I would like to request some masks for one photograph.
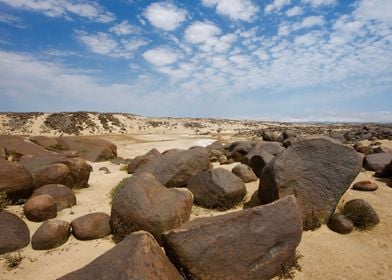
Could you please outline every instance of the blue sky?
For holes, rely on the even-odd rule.
[[[0,0],[0,111],[43,111],[47,112],[80,110],[137,113],[147,116],[183,116],[295,121],[371,121],[392,122],[392,0],[225,0],[161,1],[121,0],[117,1],[53,0]]]

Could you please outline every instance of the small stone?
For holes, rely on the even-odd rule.
[[[343,215],[339,213],[334,213],[336,214],[333,214],[328,224],[328,227],[333,231],[342,234],[347,234],[352,232],[354,228],[354,225],[352,221]]]
[[[378,185],[374,182],[370,181],[359,181],[353,185],[352,189],[362,191],[374,191],[378,189]]]

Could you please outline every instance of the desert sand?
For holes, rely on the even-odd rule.
[[[302,257],[299,262],[303,271],[297,271],[294,279],[390,279],[392,272],[392,262],[389,258],[392,254],[392,214],[390,210],[392,198],[392,190],[384,181],[376,179],[379,189],[374,192],[361,192],[349,189],[341,199],[341,203],[354,198],[363,198],[373,205],[380,217],[380,222],[375,228],[366,232],[356,231],[347,235],[341,235],[330,230],[324,225],[317,230],[304,232],[298,250]],[[3,258],[0,258],[0,279],[4,280],[35,279],[54,279],[82,267],[115,245],[110,237],[89,241],[79,241],[71,235],[70,239],[60,247],[47,251],[35,251],[30,245],[20,251],[24,258],[17,268],[8,269]],[[77,205],[69,209],[65,209],[59,212],[57,218],[69,222],[78,217],[91,212],[104,212],[110,215],[110,191],[124,178],[130,176],[124,171],[120,170],[122,166],[107,162],[94,163],[89,161],[93,168],[90,178],[88,188],[76,190]],[[98,137],[109,140],[118,146],[118,155],[124,158],[131,158],[144,154],[152,148],[162,151],[172,148],[188,148],[196,145],[205,146],[216,140],[217,136],[190,134],[185,131],[176,131],[176,133],[164,134],[155,133],[143,134],[138,130],[138,134],[128,135],[103,135]],[[40,224],[28,221],[23,215],[22,206],[8,206],[7,210],[17,214],[26,222],[32,235]],[[204,216],[220,215],[226,213],[193,206],[191,219]],[[245,202],[230,211],[240,211],[258,188],[258,181],[246,184],[248,192]],[[373,172],[362,171],[353,182],[364,180],[375,180]],[[227,134],[220,134],[221,139],[229,141],[238,139]],[[238,163],[220,166],[230,170]],[[111,173],[106,174],[98,168],[107,167]],[[382,143],[392,148],[392,142],[386,140]]]

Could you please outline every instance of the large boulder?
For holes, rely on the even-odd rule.
[[[89,240],[101,238],[106,236],[111,233],[110,221],[110,217],[105,213],[97,212],[95,213],[91,213],[80,217],[75,219],[71,222],[72,232],[75,237],[80,240]]]
[[[78,156],[86,160],[94,162],[105,161],[117,157],[117,148],[114,144],[109,141],[101,139],[96,138],[82,137],[71,136],[69,137],[62,137],[56,139],[58,143],[66,149],[76,151],[78,152]]]
[[[0,159],[0,190],[6,193],[8,198],[12,200],[16,200],[20,198],[27,198],[31,193],[33,185],[33,179],[32,175],[26,168],[19,164],[15,162],[10,162],[4,159]]]
[[[152,149],[144,155],[136,157],[133,159],[129,161],[127,170],[128,172],[128,174],[132,174],[135,170],[141,166],[162,156],[162,155],[156,148]]]
[[[169,189],[164,186],[151,173],[143,173],[137,176],[133,176],[125,182],[125,186],[116,194],[113,200],[111,211],[111,226],[115,239],[120,240],[129,233],[140,230],[144,230],[153,234],[159,242],[161,233],[167,230],[178,227],[189,220],[193,201],[193,194],[184,188],[180,189],[175,188]]]
[[[4,135],[0,135],[0,146],[6,149],[9,155],[11,155],[15,158],[19,158],[20,156],[25,155],[43,156],[56,155],[52,152],[47,150],[40,146],[28,141],[24,137],[18,136]]]
[[[1,147],[0,148],[0,159],[7,159],[8,156],[5,148]]]
[[[32,173],[35,180],[34,187],[35,189],[47,184],[63,184],[72,188],[83,188],[88,186],[88,182],[91,170],[91,166],[84,160],[80,158],[68,158],[63,155],[37,156],[26,155],[20,158],[19,163],[22,165]],[[68,170],[63,166],[64,164],[68,169]]]
[[[240,162],[244,159],[242,158],[247,155],[259,142],[257,141],[237,141],[232,143],[226,148],[229,152],[229,157],[230,157],[236,161]]]
[[[247,183],[255,181],[258,179],[251,168],[247,165],[243,164],[238,164],[232,169],[232,173],[234,174],[243,180],[244,183]]]
[[[272,160],[263,171],[260,179],[259,192],[260,201],[265,204],[285,196],[294,194],[298,201],[299,206],[301,210],[304,223],[304,229],[313,229],[323,223],[327,223],[334,211],[340,198],[349,187],[351,183],[360,171],[361,167],[361,161],[356,151],[352,148],[339,143],[337,141],[327,137],[312,137],[294,143],[288,148]]]
[[[246,187],[243,181],[237,176],[225,169],[220,168],[204,171],[193,177],[189,180],[187,187],[193,194],[194,196],[195,203],[206,208],[215,208],[223,210],[229,209],[241,202],[246,194]]]
[[[2,210],[4,211],[0,211],[0,255],[6,253],[15,251],[23,248],[27,246],[30,242],[30,233],[28,228],[25,222],[17,216],[9,212]]]
[[[68,222],[60,220],[47,220],[38,228],[32,237],[31,243],[34,250],[47,250],[55,248],[60,246],[65,243],[68,239],[70,235],[70,225]]]
[[[29,221],[38,222],[44,221],[53,218],[57,217],[57,208],[56,203],[52,196],[48,195],[39,195],[29,199],[25,204],[23,208],[24,214]]]
[[[301,214],[295,199],[292,195],[281,199],[271,204],[213,217],[199,218],[185,224],[179,228],[166,232],[163,236],[165,250],[175,265],[184,271],[190,279],[270,279],[280,273],[283,265],[291,261],[294,257],[296,248],[300,242],[302,234],[302,223]]]
[[[169,152],[162,155],[161,157],[146,164],[137,169],[134,173],[136,175],[146,172],[153,174],[161,183],[167,187],[181,187],[185,186],[191,177],[209,168],[209,153],[207,149],[203,148],[194,148],[196,149],[174,152]]]
[[[49,184],[41,187],[35,190],[34,191],[31,197],[34,197],[40,195],[48,195],[52,196],[55,201],[57,209],[57,211],[60,211],[66,208],[69,208],[75,205],[76,205],[76,197],[73,191],[68,187],[64,185],[58,184]]]
[[[183,279],[172,264],[168,259],[161,248],[157,243],[152,235],[146,232],[140,231],[130,235],[125,239],[113,248],[97,258],[84,267],[68,274],[57,280],[96,280],[100,279],[111,280],[139,280],[143,279],[154,280],[181,280]]]
[[[376,172],[381,173],[386,166],[392,161],[392,153],[374,153],[376,154],[371,154],[366,156],[365,158],[364,165],[365,169]]]
[[[55,138],[44,136],[33,136],[29,138],[30,141],[48,150],[62,150],[65,148],[61,146]]]

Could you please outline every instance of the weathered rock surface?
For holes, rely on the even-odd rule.
[[[344,206],[342,213],[343,214],[354,223],[354,226],[362,230],[370,229],[379,223],[380,219],[376,211],[369,203],[362,199],[354,199],[347,202]]]
[[[70,177],[70,169],[65,164],[61,163],[54,163],[45,167],[34,174],[34,184],[37,188],[38,187],[49,184],[57,184],[72,185],[72,180]]]
[[[34,197],[40,195],[48,195],[52,196],[55,201],[57,209],[57,211],[60,211],[66,208],[69,208],[75,205],[76,205],[76,197],[73,191],[68,187],[64,185],[58,184],[49,184],[43,186],[39,188],[34,191],[31,197]]]
[[[331,217],[330,221],[328,223],[328,227],[333,231],[342,234],[347,234],[352,232],[354,228],[354,225],[352,221],[345,216],[339,213],[334,213]]]
[[[176,269],[166,256],[151,234],[141,231],[130,235],[125,239],[113,248],[94,260],[84,267],[59,278],[59,280],[95,280],[99,279],[112,280],[139,280],[143,279],[154,280],[179,280],[183,279],[179,274]]]
[[[18,158],[23,155],[46,156],[54,155],[56,154],[52,152],[45,149],[40,146],[26,140],[23,137],[19,136],[4,135],[0,135],[0,146],[6,149],[9,154],[14,156],[14,157]]]
[[[56,139],[60,145],[64,147],[69,150],[78,151],[78,156],[86,160],[94,162],[105,161],[117,157],[117,147],[112,143],[103,139],[82,137],[62,137]]]
[[[30,242],[30,233],[28,228],[25,222],[17,216],[9,212],[2,210],[4,211],[0,211],[0,255],[6,253],[15,251],[23,248],[27,246]]]
[[[192,279],[270,279],[281,272],[281,266],[287,261],[292,260],[302,235],[302,223],[301,214],[295,199],[292,195],[270,204],[214,217],[199,218],[185,224],[179,228],[166,232],[163,236],[165,249],[168,255],[176,266],[184,271]]]
[[[15,162],[10,162],[4,159],[0,158],[0,190],[6,193],[9,199],[14,200],[21,198],[27,198],[31,193],[33,185],[33,178],[30,172],[25,168],[19,164]]]
[[[167,230],[178,227],[189,220],[193,201],[193,196],[191,192],[186,189],[179,189],[175,188],[169,189],[164,186],[150,173],[143,173],[137,176],[133,176],[125,183],[125,187],[118,191],[113,200],[111,212],[111,226],[115,239],[121,239],[129,233],[139,230],[144,230],[153,234],[159,242],[161,233]]]
[[[39,222],[54,218],[57,216],[57,208],[56,203],[52,196],[48,195],[39,195],[29,199],[25,204],[23,210],[24,210],[24,214],[28,220],[35,222]]]
[[[242,201],[246,193],[246,188],[244,182],[238,177],[227,170],[222,168],[218,168],[216,169],[204,171],[193,177],[189,180],[187,187],[193,194],[194,196],[195,203],[201,206],[209,208],[216,208],[224,210],[231,208]]]
[[[7,153],[5,149],[6,148],[0,147],[0,159],[7,159],[8,155],[7,157]]]
[[[259,188],[259,198],[262,203],[269,203],[281,197],[293,194],[296,196],[299,206],[301,210],[305,229],[314,229],[317,225],[328,222],[335,209],[340,198],[360,171],[361,167],[360,159],[356,152],[353,148],[343,145],[332,139],[327,137],[312,137],[296,142],[272,160],[264,169],[261,176]]]
[[[372,154],[368,155],[365,157],[364,166],[367,170],[378,172],[382,172],[386,165],[390,163],[392,160],[392,153],[375,153],[377,154]]]
[[[58,247],[67,242],[70,235],[70,225],[68,222],[60,220],[47,220],[39,227],[32,237],[32,248],[35,250],[47,250],[52,249]]]
[[[128,165],[128,174],[132,174],[135,170],[141,166],[146,164],[149,163],[149,162],[161,157],[162,155],[156,148],[152,149],[144,155],[136,157],[129,162]]]
[[[101,238],[106,236],[111,233],[110,221],[110,217],[105,213],[96,212],[98,213],[91,213],[77,218],[71,222],[72,232],[75,237],[80,240],[89,240]]]
[[[55,138],[44,136],[33,136],[29,138],[30,141],[48,150],[53,150],[53,151],[61,149],[62,150],[65,148],[61,146]]]
[[[181,187],[185,186],[191,177],[209,168],[209,153],[207,149],[203,148],[196,148],[196,149],[174,152],[169,152],[162,155],[162,157],[153,160],[137,169],[134,173],[136,175],[146,172],[153,174],[161,183],[167,187]]]
[[[360,181],[356,183],[355,183],[352,188],[355,190],[364,191],[374,191],[378,189],[378,185],[374,182],[370,181]]]
[[[247,163],[250,166],[257,177],[260,177],[263,170],[268,164],[275,156],[266,151],[261,150],[263,151],[259,151],[259,153],[255,154],[246,155]]]
[[[239,164],[232,169],[232,173],[241,178],[244,183],[247,183],[255,181],[258,179],[251,168],[247,165],[243,164]]]

